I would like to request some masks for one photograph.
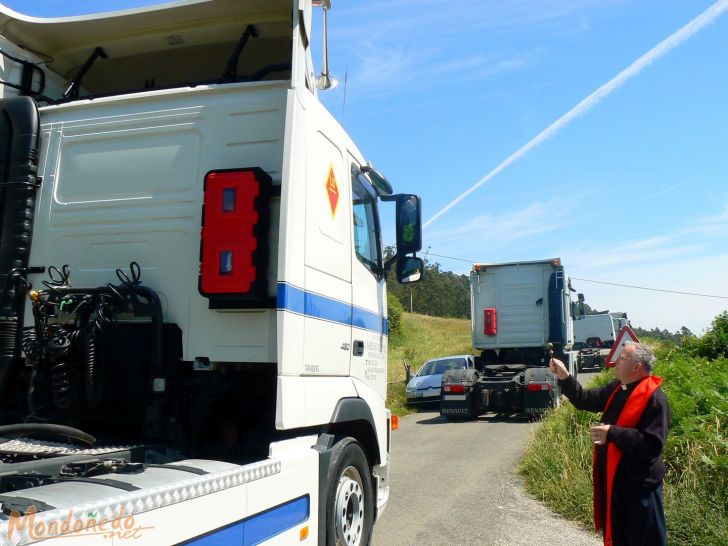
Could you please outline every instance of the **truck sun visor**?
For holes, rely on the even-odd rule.
[[[260,299],[266,297],[267,243],[271,178],[260,168],[235,170],[213,171],[205,176],[201,237],[201,256],[199,289],[201,294],[210,299],[211,307],[236,307],[235,303]]]

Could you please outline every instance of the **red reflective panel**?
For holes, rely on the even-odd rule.
[[[489,335],[496,335],[497,331],[496,318],[496,308],[484,308],[484,334]]]
[[[465,386],[463,385],[448,385],[449,389],[446,386],[446,390],[448,390],[452,393],[464,393],[465,391]]]
[[[256,208],[256,198],[261,194],[261,185],[253,171],[210,172],[205,180],[203,227],[201,231],[202,243],[201,278],[201,290],[203,294],[244,294],[250,291],[256,279],[257,270],[253,257],[258,245],[254,230],[260,216]]]
[[[527,386],[527,390],[530,391],[547,391],[551,389],[551,384],[547,383],[529,383]]]

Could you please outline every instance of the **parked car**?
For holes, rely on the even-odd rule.
[[[409,381],[406,387],[406,398],[408,403],[413,404],[439,401],[442,378],[445,371],[453,369],[460,369],[475,368],[474,356],[470,355],[457,355],[433,359],[426,362]]]

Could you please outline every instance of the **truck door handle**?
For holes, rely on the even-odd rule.
[[[354,340],[353,343],[353,355],[356,356],[362,356],[364,353],[364,341],[362,340]]]

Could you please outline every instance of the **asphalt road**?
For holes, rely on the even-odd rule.
[[[391,496],[385,512],[375,526],[372,544],[378,546],[502,545],[507,546],[542,544],[572,546],[600,546],[600,537],[557,516],[526,493],[516,473],[516,466],[527,444],[530,433],[539,425],[523,419],[502,419],[490,414],[469,422],[449,422],[441,418],[436,408],[430,408],[400,419],[400,429],[392,434]],[[582,373],[580,380],[586,384],[590,375]]]

